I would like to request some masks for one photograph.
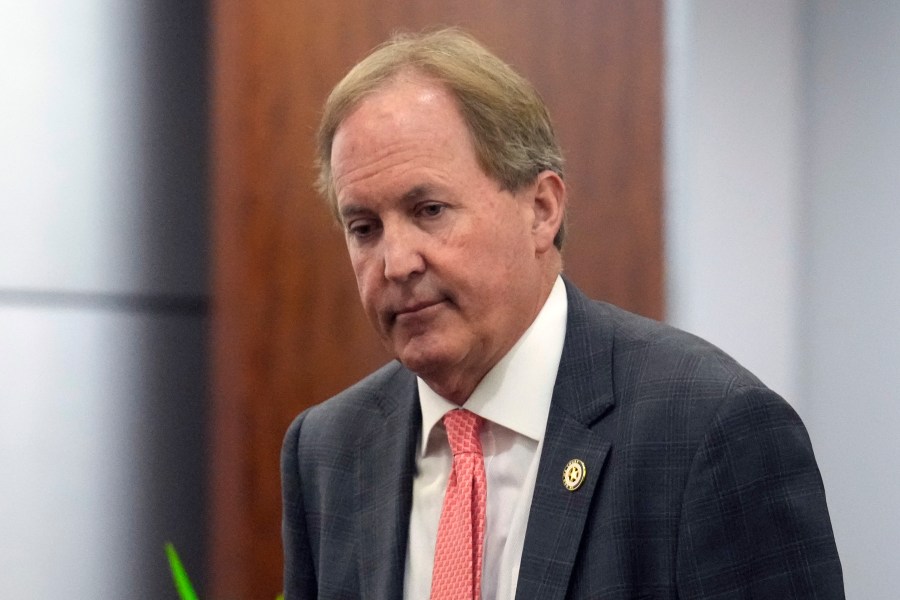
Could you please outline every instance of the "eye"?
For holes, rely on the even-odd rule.
[[[376,221],[368,219],[356,219],[346,223],[346,231],[349,236],[359,240],[363,240],[371,237],[377,233],[379,227]]]
[[[422,205],[418,208],[418,215],[427,218],[437,217],[443,213],[446,207],[445,205],[437,202],[429,202]]]

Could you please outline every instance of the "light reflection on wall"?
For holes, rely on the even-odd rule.
[[[172,594],[161,545],[171,538],[202,582],[205,525],[203,516],[206,390],[206,13],[199,3],[164,2],[116,3],[88,0],[81,2],[10,3],[0,21],[0,87],[5,90],[0,125],[0,475],[0,597],[159,598]]]

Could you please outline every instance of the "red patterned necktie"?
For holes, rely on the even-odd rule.
[[[443,418],[453,456],[452,467],[448,482],[438,529],[432,580],[431,600],[479,600],[481,595],[481,574],[485,526],[486,484],[483,455],[479,435],[483,419],[475,414],[463,409],[448,412]]]

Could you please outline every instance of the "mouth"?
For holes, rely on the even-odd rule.
[[[444,298],[443,299],[430,300],[417,302],[405,305],[396,310],[390,312],[390,322],[394,323],[400,320],[408,319],[426,315],[430,309],[439,306],[445,302]]]

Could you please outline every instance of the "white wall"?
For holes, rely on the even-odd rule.
[[[808,49],[806,68],[808,135],[806,142],[807,180],[804,199],[804,304],[800,317],[803,385],[809,408],[805,413],[822,467],[848,585],[848,598],[895,599],[900,589],[900,391],[900,3],[890,0],[862,2],[823,0],[809,6],[806,32]]]
[[[756,2],[672,0],[669,4],[669,26],[667,180],[668,321],[720,345],[796,406],[800,399],[797,374],[795,317],[798,299],[798,193],[799,189],[798,124],[800,85],[795,4],[778,0]]]
[[[824,479],[849,598],[889,599],[900,589],[900,572],[895,568],[900,551],[900,482],[896,460],[900,419],[900,168],[900,2],[839,0],[805,1],[669,0],[668,5],[667,157],[670,320],[723,346],[795,405],[809,428]]]
[[[175,2],[116,3],[99,0],[4,3],[0,29],[0,268],[0,598],[161,598],[173,595],[161,544],[172,538],[202,577],[203,536],[206,286],[205,130],[205,16],[201,10]]]

